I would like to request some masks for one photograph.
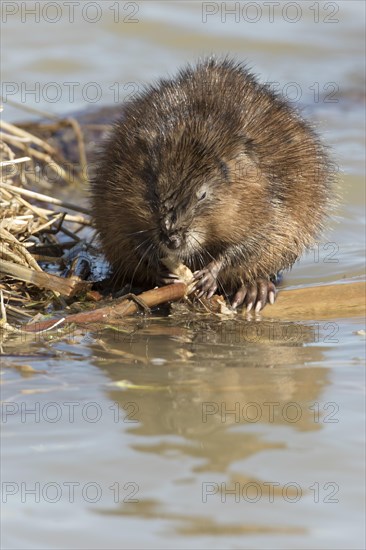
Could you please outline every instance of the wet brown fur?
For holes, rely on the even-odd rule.
[[[162,244],[169,234],[178,234],[183,243],[175,252],[178,258],[194,271],[204,268],[213,258],[222,258],[224,263],[217,279],[225,292],[232,293],[243,282],[253,282],[260,278],[267,279],[281,270],[290,268],[321,231],[328,209],[332,181],[327,156],[315,133],[293,108],[266,86],[259,84],[245,67],[228,59],[221,60],[210,58],[180,72],[174,80],[163,80],[126,105],[121,119],[117,121],[104,147],[92,187],[93,214],[106,256],[112,264],[117,282],[151,287],[157,283],[161,259],[169,250]]]

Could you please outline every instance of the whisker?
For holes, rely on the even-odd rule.
[[[149,238],[147,238],[138,245],[136,246],[134,250],[135,252],[142,246],[147,242],[149,241]]]
[[[126,233],[126,236],[132,236],[144,233],[148,233],[153,231],[155,229],[153,228],[148,228],[150,229],[146,229],[133,232],[129,233]]]
[[[150,244],[142,255],[140,259],[133,272],[131,279],[131,286],[133,285],[133,281],[137,271],[144,259],[154,245],[155,244],[151,243]]]

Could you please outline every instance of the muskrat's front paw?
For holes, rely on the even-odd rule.
[[[211,298],[214,294],[218,287],[217,278],[220,270],[222,266],[222,260],[214,260],[201,270],[193,272],[193,277],[196,282],[195,283],[193,290],[197,291],[196,296],[198,298],[204,296],[207,298]]]
[[[196,281],[193,290],[197,291],[196,292],[196,297],[199,298],[203,296],[207,298],[211,298],[214,294],[218,287],[217,276],[221,267],[221,263],[218,261],[214,261],[209,264],[204,268],[202,270],[196,271],[193,274],[194,280]]]
[[[254,307],[255,312],[259,312],[268,303],[273,304],[276,296],[276,289],[274,283],[268,280],[262,279],[258,279],[255,283],[251,284],[247,283],[242,285],[235,294],[232,302],[232,306],[234,309],[243,304],[248,312]]]
[[[194,272],[193,276],[196,281],[194,288],[196,292],[196,297],[200,299],[203,295],[208,298],[212,297],[217,289],[217,280],[215,275],[209,267],[209,266],[201,270]]]
[[[158,287],[163,286],[175,283],[183,282],[179,277],[179,276],[166,270],[160,270],[156,276],[156,283]]]

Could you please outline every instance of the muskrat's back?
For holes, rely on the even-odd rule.
[[[274,301],[274,288],[271,278],[281,270],[289,268],[320,233],[327,213],[332,181],[327,157],[315,133],[293,108],[264,85],[260,85],[245,67],[230,60],[210,58],[193,67],[182,70],[175,79],[160,81],[125,106],[122,117],[116,124],[104,146],[92,187],[93,214],[105,253],[113,267],[116,282],[148,286],[167,280],[160,259],[170,254],[196,272],[197,286],[201,294],[212,295],[218,284],[226,294],[231,294],[234,306],[244,302],[249,309],[255,304],[258,311],[269,300]]]

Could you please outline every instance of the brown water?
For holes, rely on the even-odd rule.
[[[7,342],[2,360],[2,547],[7,549],[188,548],[296,548],[301,549],[364,548],[364,366],[365,332],[362,318],[280,324],[176,316],[131,320],[122,325],[119,332],[109,330]],[[67,2],[2,2],[3,96],[60,115],[75,109],[121,101],[147,81],[175,71],[179,65],[206,53],[229,53],[249,61],[264,80],[275,81],[318,127],[332,148],[341,172],[341,206],[324,239],[287,275],[285,286],[303,286],[363,277],[364,264],[364,12],[364,2],[282,2],[272,15],[269,3],[235,2],[79,2],[72,16]],[[24,119],[25,114],[4,101],[7,120]]]

